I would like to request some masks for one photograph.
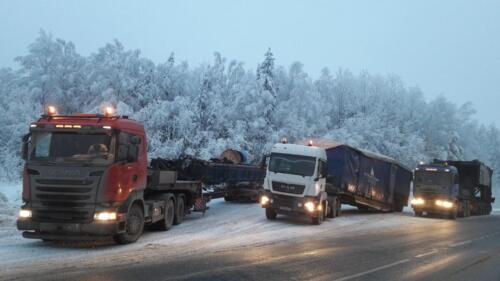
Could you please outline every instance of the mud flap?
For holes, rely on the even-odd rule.
[[[207,200],[203,195],[202,195],[195,200],[194,204],[193,211],[197,212],[201,212],[204,215],[206,211],[207,209],[208,211]]]

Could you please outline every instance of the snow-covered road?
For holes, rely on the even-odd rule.
[[[277,221],[273,222],[266,220],[263,209],[257,204],[245,203],[229,203],[219,199],[209,203],[210,209],[204,216],[198,213],[190,214],[183,223],[166,232],[146,231],[137,243],[123,246],[116,245],[111,241],[76,243],[46,243],[36,240],[24,239],[16,229],[13,220],[0,224],[0,279],[36,271],[40,272],[66,268],[81,269],[128,263],[140,263],[152,260],[160,255],[164,258],[173,258],[188,255],[201,255],[207,251],[214,252],[238,248],[241,252],[247,247],[286,242],[292,240],[309,240],[317,238],[342,236],[366,231],[385,230],[392,227],[404,225],[410,228],[414,225],[433,224],[434,219],[416,218],[408,208],[402,213],[392,213],[386,214],[362,212],[344,205],[342,216],[326,222],[319,226],[310,225],[309,220],[279,217]]]

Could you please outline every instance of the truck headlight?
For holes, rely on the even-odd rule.
[[[305,209],[310,212],[314,212],[315,210],[315,203],[311,201],[309,201],[305,203],[304,206]]]
[[[19,212],[19,218],[31,218],[32,216],[32,211],[27,209],[21,209]]]
[[[95,213],[94,218],[94,220],[103,221],[107,221],[116,220],[117,218],[117,214],[116,212],[112,212],[105,211],[101,212]]]
[[[437,200],[436,199],[435,204],[438,206],[446,208],[452,208],[454,204],[452,204],[454,203],[446,200]]]
[[[421,205],[425,204],[425,200],[422,198],[414,198],[411,200],[411,204],[414,205]]]
[[[270,198],[267,196],[266,195],[262,195],[260,199],[261,206],[262,205],[266,205],[270,202]]]

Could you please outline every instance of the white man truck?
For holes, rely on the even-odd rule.
[[[266,217],[271,220],[275,219],[278,214],[295,215],[303,215],[311,218],[313,224],[321,224],[326,217],[333,218],[340,214],[341,204],[349,204],[364,210],[370,209],[387,212],[394,211],[402,211],[403,207],[407,205],[412,177],[412,171],[392,158],[328,140],[316,140],[306,144],[296,144],[280,143],[273,146],[269,157],[263,191],[260,201],[262,207],[266,209]]]

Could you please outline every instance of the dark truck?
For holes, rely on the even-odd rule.
[[[487,215],[491,213],[492,209],[492,203],[496,200],[492,196],[491,178],[493,170],[478,160],[468,161],[435,160],[429,164],[420,164],[414,171],[415,176],[412,205],[416,216],[422,216],[424,213],[428,215],[445,215],[453,219],[457,217],[467,217],[473,215]]]
[[[332,218],[340,214],[340,204],[349,204],[357,207],[362,210],[396,211],[400,212],[407,205],[412,177],[411,170],[395,160],[391,158],[328,140],[315,140],[305,144],[289,144],[285,142],[274,145],[271,151],[264,186],[265,191],[261,197],[261,206],[266,209],[266,218],[275,219],[277,214],[304,215],[311,217],[313,224],[319,224],[323,221],[325,216]]]
[[[58,115],[52,107],[39,120],[31,124],[29,133],[24,137],[22,153],[25,164],[23,174],[23,202],[17,222],[17,228],[22,231],[24,237],[46,240],[81,240],[112,236],[116,242],[122,244],[135,242],[142,233],[145,226],[167,231],[172,225],[181,223],[185,215],[191,211],[205,211],[207,200],[218,195],[204,192],[204,182],[208,177],[212,177],[211,183],[223,184],[226,177],[213,175],[215,170],[230,174],[233,169],[240,170],[250,169],[249,174],[240,174],[234,181],[247,182],[259,177],[254,167],[229,164],[216,169],[206,163],[198,169],[210,171],[202,176],[186,174],[183,169],[163,165],[167,160],[154,158],[148,166],[147,151],[147,139],[143,125],[125,116],[117,116],[108,108],[105,114],[88,114]],[[264,170],[260,169],[260,182],[264,176]]]

